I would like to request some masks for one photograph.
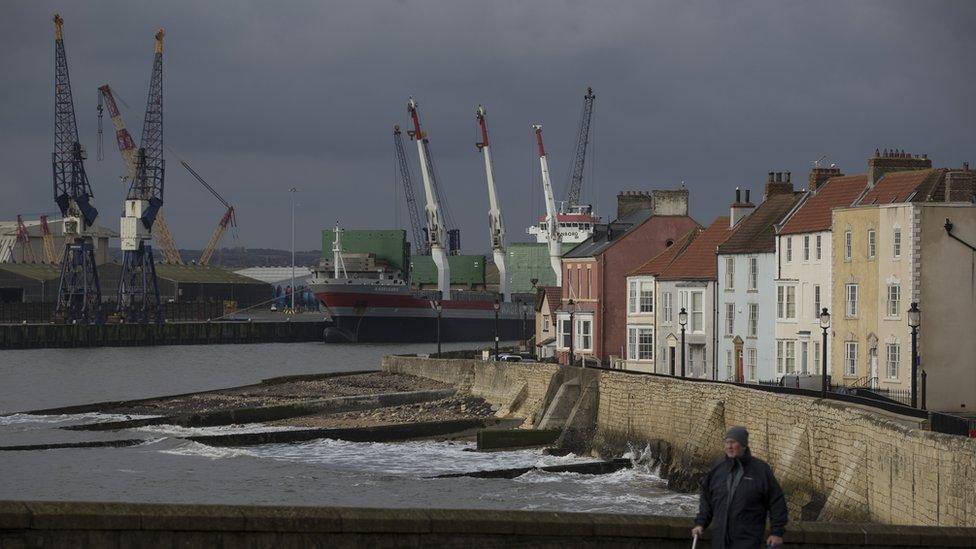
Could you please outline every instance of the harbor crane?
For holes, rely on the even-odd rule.
[[[55,250],[54,241],[48,222],[48,215],[40,215],[39,219],[42,236],[43,248],[47,263],[54,264],[61,262]]]
[[[36,263],[37,259],[30,242],[30,238],[28,230],[23,221],[21,214],[17,214],[16,219],[17,226],[16,233],[16,239],[21,246],[22,252],[21,260],[24,262]]]
[[[395,152],[397,158],[399,181],[404,191],[406,202],[406,207],[410,220],[413,242],[416,249],[415,255],[430,255],[429,246],[422,227],[411,175],[402,139],[402,133],[399,125],[395,125],[393,131]]]
[[[236,227],[237,225],[235,208],[229,203],[185,161],[181,161],[181,165],[200,183],[225,207],[225,212],[222,216],[209,241],[202,253],[198,263],[207,266],[228,227]]]
[[[450,269],[447,252],[445,248],[447,234],[442,220],[441,205],[432,179],[428,155],[427,136],[422,130],[416,101],[410,96],[407,107],[414,127],[411,137],[416,141],[425,193],[426,204],[425,209],[427,229],[427,239],[429,250],[438,272],[438,289],[441,293],[442,299],[450,299]]]
[[[505,231],[494,178],[486,118],[486,109],[479,104],[476,114],[481,134],[481,142],[476,143],[476,147],[481,151],[484,159],[488,190],[489,202],[489,210],[488,215],[491,244],[494,262],[499,272],[499,292],[505,302],[512,301],[508,289],[505,242]]]
[[[127,172],[122,179],[123,183],[130,183],[136,178],[138,150],[132,137],[126,126],[120,110],[117,105],[114,93],[109,85],[106,84],[98,88],[98,112],[99,142],[101,142],[101,134],[103,108],[107,108],[115,129],[118,148],[123,158]],[[182,265],[183,261],[162,212],[157,211],[152,233],[152,237],[156,240],[163,255],[164,260],[169,263]]]
[[[117,314],[120,320],[128,322],[162,322],[159,288],[151,242],[154,226],[163,203],[165,172],[165,161],[163,157],[163,115],[162,62],[164,30],[160,29],[155,35],[154,55],[140,145],[135,155],[135,169],[124,204],[124,212],[120,224],[120,237],[123,256],[118,292]],[[113,120],[121,120],[121,116],[113,115]],[[114,106],[114,101],[110,101],[110,110]],[[110,99],[112,95],[102,93]]]
[[[537,143],[546,208],[546,219],[547,239],[550,263],[554,272],[557,286],[561,286],[562,281],[561,252],[561,236],[558,229],[558,211],[556,207],[549,171],[548,160],[544,145],[541,125],[533,125]]]
[[[60,273],[58,291],[54,314],[55,319],[73,323],[82,322],[96,322],[100,320],[101,293],[94,253],[94,248],[91,230],[99,213],[92,202],[94,196],[84,167],[85,153],[79,141],[78,132],[63,37],[63,20],[57,13],[53,19],[55,26],[55,146],[52,156],[54,198],[62,216],[65,245]]]
[[[579,205],[584,173],[586,154],[589,142],[590,129],[595,98],[592,88],[588,86],[584,101],[577,139],[574,151],[573,161],[568,185],[567,200],[569,211],[574,211]]]

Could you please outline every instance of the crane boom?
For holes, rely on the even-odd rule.
[[[59,259],[56,253],[53,238],[47,221],[49,216],[45,215],[41,215],[39,219],[41,228],[43,245],[46,261],[50,264],[54,264],[59,263]]]
[[[37,259],[30,242],[30,238],[29,233],[22,219],[21,214],[17,214],[16,219],[17,224],[16,235],[16,240],[20,243],[22,250],[22,262],[36,263]]]
[[[424,237],[422,228],[411,175],[402,139],[402,134],[399,125],[395,125],[393,130],[395,152],[397,159],[400,181],[405,193],[406,207],[410,220],[413,241],[416,248],[416,255],[430,255],[428,243]]]
[[[567,201],[570,208],[579,204],[584,172],[585,159],[589,140],[590,129],[595,97],[592,88],[588,86],[584,102],[575,149],[567,196]]]
[[[132,137],[126,126],[120,110],[117,105],[114,93],[109,85],[106,84],[98,88],[99,94],[99,116],[101,116],[103,103],[107,109],[116,131],[116,139],[119,150],[125,163],[127,172],[123,181],[131,185],[136,178],[138,150]],[[156,210],[154,219],[152,236],[158,243],[164,259],[169,263],[182,265],[183,261],[164,216],[161,210]],[[161,44],[162,34],[157,40]],[[158,159],[162,158],[159,152]],[[161,136],[161,123],[159,131]]]
[[[55,31],[55,146],[52,158],[55,200],[62,215],[65,246],[59,280],[58,295],[54,312],[54,319],[72,322],[97,322],[100,316],[101,294],[90,229],[99,214],[92,203],[93,195],[84,166],[85,154],[79,141],[74,107],[63,37],[63,20],[57,13],[54,17]]]
[[[425,209],[427,225],[427,235],[430,252],[438,272],[438,289],[441,293],[443,299],[450,299],[450,269],[445,245],[447,236],[442,220],[441,208],[431,175],[430,167],[426,146],[427,136],[422,132],[416,101],[411,97],[408,101],[408,112],[411,117],[414,128],[412,137],[416,140],[421,171],[424,186],[426,202]]]
[[[181,165],[199,182],[226,208],[226,210],[203,251],[199,260],[199,264],[208,265],[210,260],[214,253],[228,227],[236,227],[236,212],[234,207],[229,203],[205,180],[185,161],[181,161]]]
[[[486,118],[486,110],[480,104],[476,112],[476,118],[479,124],[482,140],[475,145],[482,153],[484,161],[488,189],[489,203],[489,210],[488,215],[491,244],[494,262],[499,272],[499,292],[505,302],[511,301],[511,297],[508,293],[506,255],[504,239],[505,235],[505,230],[495,183],[490,148]]]
[[[533,125],[537,142],[547,214],[546,221],[547,225],[548,245],[551,266],[555,274],[556,285],[562,286],[561,250],[561,238],[558,228],[558,212],[556,208],[551,181],[549,173],[548,158],[544,146],[541,125]]]

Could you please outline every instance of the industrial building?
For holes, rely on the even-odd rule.
[[[17,221],[0,221],[0,263],[33,261],[38,262],[51,262],[45,251],[44,234],[44,223],[40,220],[22,220],[30,243],[17,242],[18,225]],[[109,247],[109,241],[119,237],[118,233],[106,227],[100,226],[89,228],[93,243],[96,265],[106,263],[110,260]],[[46,221],[50,236],[50,240],[55,256],[59,258],[64,249],[65,244],[63,231],[64,225],[61,219],[52,219]]]

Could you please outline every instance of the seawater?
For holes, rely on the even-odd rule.
[[[210,447],[180,438],[189,435],[246,432],[272,429],[261,425],[190,428],[155,426],[112,432],[65,431],[59,428],[71,424],[117,420],[125,417],[103,414],[29,415],[15,412],[100,401],[138,398],[239,385],[281,375],[378,368],[381,356],[394,352],[429,352],[428,345],[331,345],[311,343],[109,349],[0,351],[0,409],[9,415],[0,416],[0,446],[141,437],[145,442],[133,447],[0,452],[0,499],[12,499],[407,507],[517,509],[693,515],[697,498],[668,491],[665,483],[645,463],[607,475],[532,472],[515,479],[431,478],[437,475],[471,471],[585,462],[592,458],[577,456],[550,457],[537,450],[475,453],[472,443],[420,441],[397,443],[360,443],[330,440],[231,448]]]

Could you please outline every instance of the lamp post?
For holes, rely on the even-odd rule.
[[[493,304],[494,314],[494,335],[495,359],[497,362],[499,355],[499,334],[498,327],[500,303],[496,298]]]
[[[911,382],[911,406],[917,409],[918,399],[918,368],[919,362],[917,342],[917,335],[920,324],[920,312],[917,302],[912,302],[908,314],[908,322],[911,329],[912,345]]]
[[[827,354],[828,329],[830,328],[830,315],[827,308],[822,308],[819,318],[820,320],[820,326],[823,332],[822,338],[822,398],[826,399],[828,390],[828,377]]]
[[[437,314],[437,350],[438,358],[441,353],[441,330],[442,308],[442,303],[439,299],[434,302],[434,307]]]
[[[569,342],[569,364],[574,365],[574,316],[576,305],[573,299],[569,299],[567,306],[567,310],[570,316],[569,323],[569,333],[570,337]]]
[[[688,320],[688,314],[685,308],[683,307],[679,310],[678,319],[681,329],[681,367],[680,372],[682,378],[686,376],[685,366],[686,362],[685,353],[685,333]]]
[[[297,187],[293,187],[289,190],[291,197],[291,212],[292,216],[291,223],[291,301],[290,305],[291,313],[294,314],[295,308],[295,291],[296,287],[295,282],[295,194],[297,191]]]

